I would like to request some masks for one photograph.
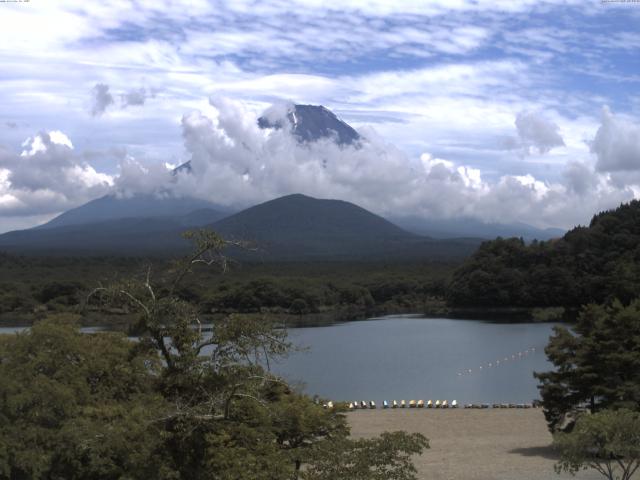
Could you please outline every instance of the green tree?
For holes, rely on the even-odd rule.
[[[640,466],[640,413],[622,409],[617,411],[605,410],[592,415],[582,415],[578,420],[575,427],[571,433],[558,433],[554,435],[554,445],[560,453],[560,459],[555,468],[558,473],[565,471],[574,474],[580,470],[590,468],[594,469],[610,480],[630,480]]]
[[[316,446],[312,451],[313,459],[301,478],[307,480],[416,480],[416,470],[411,460],[412,455],[421,454],[424,449],[429,447],[428,440],[420,434],[408,434],[404,432],[383,433],[379,438],[354,440],[341,439],[331,442],[325,442]]]
[[[163,417],[167,406],[164,398],[155,391],[156,378],[160,368],[156,355],[118,334],[81,335],[77,327],[77,317],[60,315],[38,323],[25,333],[0,338],[0,464],[0,478],[13,480],[51,478],[82,479],[165,478],[159,461],[162,430],[156,419]]]
[[[140,335],[140,345],[159,352],[164,365],[158,379],[158,390],[170,406],[163,422],[167,470],[179,472],[180,478],[199,479],[290,479],[304,471],[312,470],[319,457],[308,454],[313,448],[327,448],[334,443],[352,446],[345,418],[340,409],[324,409],[306,396],[295,393],[279,378],[270,372],[270,361],[285,356],[291,347],[284,330],[258,316],[231,316],[215,321],[210,331],[204,330],[198,308],[177,294],[184,279],[200,265],[225,265],[224,248],[230,244],[214,233],[203,230],[186,234],[194,243],[193,254],[177,262],[170,271],[154,281],[149,269],[144,277],[97,289],[90,295],[91,300],[106,306],[125,305],[140,316],[134,330]],[[425,446],[420,438],[409,436],[398,446],[390,445],[392,462],[403,456],[402,452],[420,453]],[[350,450],[357,459],[361,449],[354,444]],[[389,478],[410,479],[410,475]]]
[[[593,411],[612,407],[617,408],[625,407],[636,410],[640,408],[640,299],[625,307],[617,301],[610,306],[589,305],[583,309],[576,324],[571,328],[557,327],[545,350],[549,359],[556,367],[554,371],[534,374],[542,382],[539,386],[548,424],[553,430],[564,414],[585,403]]]

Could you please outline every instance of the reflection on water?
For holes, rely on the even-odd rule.
[[[554,324],[528,323],[505,324],[473,320],[429,319],[412,316],[396,316],[324,327],[301,328],[290,330],[290,338],[299,346],[308,347],[307,351],[294,354],[273,369],[293,382],[305,380],[306,392],[337,400],[428,399],[456,399],[460,402],[503,402],[524,403],[539,397],[532,371],[548,371],[551,367],[543,353]]]

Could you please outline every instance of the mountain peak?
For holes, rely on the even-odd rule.
[[[357,131],[337,117],[333,112],[321,105],[308,105],[297,104],[288,106],[285,111],[279,107],[273,107],[265,112],[258,120],[259,128],[273,128],[277,129],[289,127],[293,135],[303,142],[313,142],[325,138],[334,138],[339,145],[349,145],[356,144],[361,138]]]

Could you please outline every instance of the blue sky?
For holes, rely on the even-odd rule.
[[[238,207],[293,192],[351,200],[384,215],[403,213],[428,217],[473,217],[488,221],[521,221],[537,225],[566,227],[588,221],[593,213],[640,196],[640,4],[629,2],[517,0],[342,1],[338,10],[332,2],[314,0],[154,2],[84,2],[32,0],[26,3],[0,3],[0,231],[33,226],[100,195],[166,189],[166,169],[190,159],[201,168],[198,178],[180,179],[174,193],[194,195]],[[282,132],[259,132],[254,121],[269,105],[287,102],[322,104],[362,132],[369,142],[363,149],[341,150],[325,143],[302,149]],[[317,167],[329,157],[331,168]]]

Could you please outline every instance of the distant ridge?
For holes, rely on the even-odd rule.
[[[138,194],[130,197],[121,197],[114,195],[107,195],[91,201],[81,206],[65,212],[37,228],[42,229],[86,224],[90,224],[127,218],[144,218],[177,217],[182,216],[194,211],[204,209],[209,211],[209,219],[214,211],[216,219],[222,218],[228,213],[220,211],[218,207],[209,202],[193,198],[149,195]]]
[[[479,244],[479,240],[454,240],[438,241],[407,232],[381,217],[349,202],[318,199],[299,194],[292,194],[269,201],[207,224],[213,230],[226,237],[250,242],[255,249],[232,251],[230,256],[253,261],[353,261],[374,261],[412,259],[436,259],[459,258],[470,254]],[[34,252],[46,254],[82,255],[95,254],[142,255],[173,255],[186,251],[188,246],[179,234],[188,227],[202,226],[208,215],[215,216],[216,211],[196,210],[185,215],[172,217],[128,218],[11,232],[0,236],[0,248],[12,252]]]

